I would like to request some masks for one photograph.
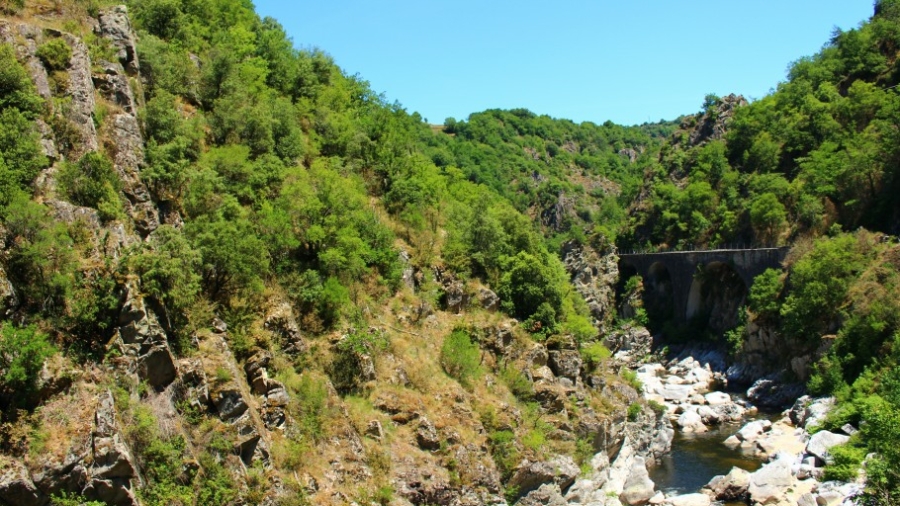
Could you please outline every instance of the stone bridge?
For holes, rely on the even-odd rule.
[[[789,248],[725,249],[647,253],[630,252],[619,253],[620,279],[625,280],[636,274],[643,278],[646,294],[648,290],[671,297],[673,316],[677,321],[687,321],[701,311],[704,302],[704,294],[714,289],[717,283],[728,283],[736,287],[731,298],[739,297],[741,301],[732,301],[734,306],[742,305],[755,277],[769,268],[780,268]]]

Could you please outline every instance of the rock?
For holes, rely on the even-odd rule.
[[[704,397],[708,405],[713,406],[717,406],[731,403],[732,401],[731,397],[727,393],[721,392],[709,392]]]
[[[585,300],[595,321],[605,321],[615,310],[615,287],[619,277],[618,262],[618,256],[613,248],[609,253],[602,255],[588,245],[583,245],[572,240],[563,244],[561,252],[564,265],[576,290]]]
[[[734,449],[740,446],[741,444],[741,440],[735,435],[733,435],[729,437],[722,443],[726,446],[732,449]]]
[[[747,494],[750,481],[750,473],[737,467],[733,467],[727,475],[722,475],[714,477],[704,488],[705,492],[707,489],[714,499],[724,501],[735,501],[741,499]]]
[[[433,451],[440,449],[441,441],[435,428],[428,418],[423,417],[419,423],[416,433],[416,441],[419,447],[425,450]]]
[[[684,432],[704,432],[707,430],[700,415],[697,411],[687,411],[680,415],[676,423]]]
[[[850,438],[849,436],[837,434],[827,431],[820,431],[812,436],[806,446],[806,452],[816,457],[824,462],[828,462],[830,458],[829,450],[835,446],[847,443]]]
[[[722,418],[717,411],[714,410],[707,406],[700,406],[697,411],[697,414],[701,417],[702,421],[705,425],[715,425],[719,424],[722,420]]]
[[[85,498],[98,500],[108,505],[117,506],[139,506],[140,504],[134,494],[133,490],[130,489],[127,481],[120,479],[94,479],[86,487],[83,494]]]
[[[550,460],[534,462],[523,460],[514,471],[509,481],[509,487],[516,487],[520,495],[523,496],[545,484],[554,484],[558,486],[560,491],[565,491],[573,484],[580,471],[570,456],[558,456]]]
[[[562,496],[558,485],[554,484],[543,484],[536,490],[530,492],[516,502],[516,506],[567,506],[568,502]]]
[[[553,350],[549,352],[549,366],[556,376],[568,378],[574,382],[579,377],[583,362],[581,358],[580,353],[576,350]]]
[[[478,289],[477,297],[480,305],[485,309],[491,311],[497,311],[500,306],[500,299],[497,294],[489,289],[483,287]]]
[[[0,456],[0,502],[10,506],[29,506],[46,504],[48,498],[36,487],[23,463],[6,456]]]
[[[534,383],[534,399],[549,413],[561,413],[565,408],[566,396],[563,390],[558,386],[542,382]]]
[[[139,357],[138,362],[138,371],[139,375],[142,379],[146,380],[149,385],[157,389],[161,389],[167,386],[173,382],[177,375],[177,370],[175,366],[174,360],[167,345],[163,342],[152,346],[146,353]]]
[[[650,478],[646,468],[645,461],[642,457],[635,457],[634,461],[627,479],[624,484],[622,493],[619,495],[619,499],[625,504],[632,506],[646,505],[655,494],[655,485]]]
[[[383,440],[384,436],[384,431],[381,423],[377,420],[373,420],[368,423],[365,431],[365,435],[377,441]]]
[[[135,33],[130,24],[127,7],[121,4],[99,13],[99,31],[101,36],[109,40],[116,51],[119,63],[132,74],[137,73],[139,68],[136,46]]]
[[[20,302],[13,286],[2,267],[0,265],[0,317],[8,317],[18,306]]]
[[[759,406],[779,408],[791,405],[795,400],[804,393],[805,387],[803,384],[787,379],[784,374],[780,373],[762,378],[756,381],[747,392],[747,397],[750,401]]]
[[[138,504],[132,490],[132,480],[138,476],[132,455],[119,434],[113,397],[110,391],[101,394],[99,405],[95,416],[94,429],[92,433],[92,451],[91,480],[85,488],[84,495],[89,498],[95,498],[110,504],[125,506]]]
[[[804,493],[797,501],[797,506],[817,506],[816,497],[811,493]]]
[[[789,417],[792,423],[797,427],[803,427],[807,416],[807,409],[812,400],[811,396],[805,395],[796,399],[789,412]]]
[[[282,349],[290,355],[294,356],[306,352],[308,347],[302,338],[300,328],[293,314],[290,304],[285,302],[279,305],[267,315],[264,324],[264,328],[279,337],[281,341]]]
[[[679,496],[670,497],[665,500],[664,504],[675,506],[710,506],[711,502],[710,498],[708,495],[701,493],[696,493],[692,494],[688,494]]]
[[[858,432],[860,432],[854,426],[848,423],[842,426],[840,430],[849,436],[852,436]]]
[[[214,391],[210,397],[221,419],[225,421],[231,421],[239,417],[248,409],[248,405],[244,400],[240,391],[236,387],[232,387]]]
[[[764,432],[764,424],[760,421],[754,421],[746,424],[737,432],[736,436],[740,441],[754,443]]]
[[[787,489],[793,485],[793,477],[791,471],[791,465],[792,457],[786,454],[779,454],[776,459],[750,475],[750,482],[748,489],[751,501],[762,505],[779,503],[784,499]]]

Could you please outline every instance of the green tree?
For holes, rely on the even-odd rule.
[[[23,327],[17,327],[10,323],[3,323],[0,327],[0,381],[0,389],[3,393],[3,397],[10,398],[13,405],[19,407],[26,407],[30,405],[36,392],[38,375],[45,360],[54,355],[57,351],[50,342],[47,335],[37,330],[35,326]]]
[[[750,218],[752,226],[758,242],[764,245],[778,245],[780,237],[787,225],[786,218],[787,214],[784,206],[773,193],[767,192],[754,198],[750,207]]]

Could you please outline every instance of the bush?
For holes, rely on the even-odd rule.
[[[59,177],[60,186],[70,201],[78,205],[90,207],[100,210],[102,219],[112,219],[120,216],[122,205],[118,195],[123,186],[111,162],[103,154],[96,152],[90,152],[85,154],[76,164],[66,163],[60,172]]]
[[[17,327],[10,323],[4,323],[0,329],[0,372],[2,372],[0,387],[4,397],[10,396],[14,405],[23,407],[29,406],[37,390],[37,377],[45,361],[58,352],[51,343],[47,335],[37,330],[35,326]]]
[[[30,119],[34,119],[41,111],[43,107],[43,100],[37,93],[34,85],[25,69],[17,60],[11,44],[0,44],[0,110],[10,108],[18,109]]]
[[[60,71],[67,68],[72,57],[72,50],[64,40],[60,38],[54,38],[38,47],[36,54],[50,71]]]
[[[500,372],[500,378],[507,386],[514,396],[521,400],[527,400],[531,398],[534,392],[532,383],[521,370],[515,367],[505,366]]]
[[[464,388],[471,389],[473,380],[481,376],[480,351],[478,345],[471,340],[467,331],[460,329],[456,329],[445,339],[441,349],[440,358],[441,365],[445,372],[458,381]]]
[[[43,155],[39,136],[32,121],[22,112],[14,108],[10,108],[0,111],[0,205],[8,204],[13,198],[16,193],[30,193],[29,188],[32,182],[39,173],[47,164],[47,158]]]
[[[595,342],[583,346],[580,350],[581,357],[585,364],[586,370],[590,371],[594,369],[606,360],[610,358],[612,354],[610,350],[606,346],[599,342]]]
[[[825,481],[835,481],[851,482],[855,481],[862,463],[866,455],[866,449],[862,447],[858,447],[852,444],[844,444],[830,449],[829,453],[834,461],[825,468]]]
[[[640,392],[643,386],[641,382],[637,377],[637,373],[634,371],[623,367],[621,374],[622,378],[631,386],[636,390]]]
[[[637,421],[642,411],[642,407],[639,403],[635,402],[635,403],[630,404],[627,410],[627,417],[628,421],[633,422]]]

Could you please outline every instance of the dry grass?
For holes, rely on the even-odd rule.
[[[35,472],[42,462],[62,462],[71,449],[82,449],[89,448],[96,410],[98,405],[98,397],[101,392],[101,387],[93,383],[79,382],[72,386],[68,394],[54,397],[36,411],[36,417],[39,421],[39,430],[42,434],[40,451],[35,454],[33,459],[29,458],[26,463]]]

